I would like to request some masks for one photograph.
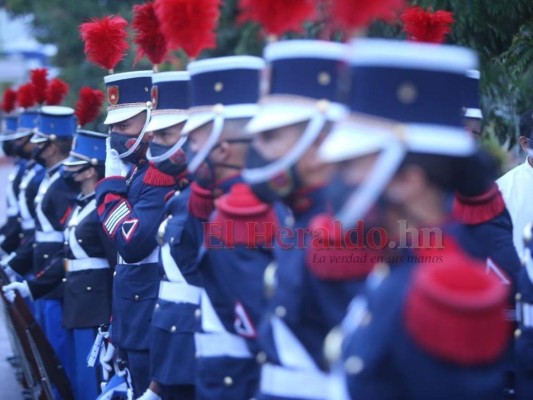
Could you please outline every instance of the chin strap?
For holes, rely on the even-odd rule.
[[[181,149],[187,140],[189,136],[183,135],[178,140],[169,150],[162,154],[158,156],[152,156],[150,148],[148,148],[147,153],[147,160],[155,163],[163,161],[170,158],[173,155],[180,149]]]
[[[406,151],[405,147],[399,142],[391,140],[387,142],[383,141],[387,144],[380,153],[372,169],[360,186],[353,191],[344,205],[336,217],[341,223],[344,229],[350,229],[358,221],[365,216],[393,177],[405,157]]]
[[[298,161],[317,138],[324,127],[327,120],[327,115],[323,113],[317,112],[308,123],[301,137],[292,149],[284,156],[274,161],[263,167],[243,170],[242,176],[246,182],[253,184],[265,182],[277,176],[280,172],[288,169]]]
[[[213,126],[208,140],[205,144],[195,156],[188,165],[188,169],[191,174],[195,172],[206,158],[218,142],[224,126],[224,116],[221,114],[217,114],[213,121]]]
[[[136,151],[145,135],[146,131],[146,129],[150,121],[152,112],[151,108],[147,108],[146,111],[146,119],[140,134],[131,148],[126,151],[125,153],[119,154],[119,158],[123,159],[129,156]]]

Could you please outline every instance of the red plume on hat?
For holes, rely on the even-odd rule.
[[[46,93],[46,105],[57,105],[61,103],[67,95],[69,88],[68,84],[62,80],[58,78],[53,78],[49,83]]]
[[[154,6],[156,14],[161,24],[161,29],[167,40],[170,48],[175,49],[182,49],[191,58],[196,58],[202,50],[215,47],[216,43],[216,37],[214,31],[217,25],[220,14],[219,8],[220,4],[220,0],[155,0]]]
[[[396,17],[396,12],[405,6],[405,0],[332,0],[331,9],[331,17],[333,24],[344,30],[350,31],[364,28],[373,21],[377,19],[387,21],[393,21]]]
[[[107,16],[100,19],[93,19],[89,22],[80,25],[80,35],[85,44],[84,50],[88,60],[99,66],[112,72],[116,65],[124,58],[129,45],[127,41],[128,34],[126,30],[127,22],[125,19],[119,16]]]
[[[14,90],[10,88],[7,88],[3,94],[2,107],[2,111],[3,109],[4,113],[8,114],[14,110],[16,105],[17,97],[17,91]]]
[[[79,98],[76,104],[75,112],[76,118],[77,116],[79,126],[83,126],[92,121],[97,117],[100,111],[105,100],[105,96],[102,91],[93,89],[89,87],[81,87]]]
[[[35,106],[35,94],[34,85],[30,82],[20,86],[17,93],[17,101],[20,106],[27,109]]]
[[[39,68],[31,70],[30,78],[31,82],[34,86],[35,99],[38,104],[43,104],[46,99],[46,93],[48,85],[48,77],[47,79],[48,72],[46,68]]]
[[[240,0],[239,7],[241,14],[239,19],[242,21],[253,21],[259,23],[267,34],[275,36],[280,36],[290,31],[294,31],[298,32],[302,31],[303,24],[306,20],[310,20],[315,17],[318,4],[318,0]]]
[[[433,12],[425,10],[418,6],[416,6],[406,10],[401,17],[408,39],[413,41],[433,43],[443,43],[447,34],[451,32],[451,26],[454,22],[453,13],[446,11],[440,10]]]
[[[154,3],[151,1],[141,5],[135,5],[133,8],[133,18],[132,25],[135,32],[134,42],[138,45],[136,53],[135,64],[144,56],[147,56],[157,70],[157,64],[162,63],[168,51],[168,46],[166,38],[162,33],[160,24],[155,12]]]

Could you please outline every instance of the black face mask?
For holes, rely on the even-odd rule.
[[[117,151],[119,155],[126,153],[135,143],[138,137],[134,137],[120,133],[114,132],[110,132],[110,140],[111,148]],[[133,152],[129,155],[127,157],[121,158],[122,161],[132,163],[134,164],[144,158],[148,147],[148,143],[141,142]]]
[[[5,155],[11,157],[15,155],[16,155],[14,151],[14,141],[10,140],[5,140],[7,141],[3,141],[2,146],[3,151]]]
[[[301,180],[295,164],[282,171],[272,178],[266,181],[258,183],[254,183],[250,185],[255,195],[262,201],[268,203],[273,203],[280,200],[285,200],[301,186]],[[275,160],[268,160],[264,158],[256,151],[254,147],[250,147],[247,157],[246,164],[246,168],[249,169],[261,168],[272,163]]]
[[[242,166],[223,163],[219,163],[215,164],[210,158],[210,154],[220,146],[220,142],[214,146],[201,164],[191,176],[192,180],[197,183],[201,187],[210,190],[214,187],[216,182],[215,169],[216,166],[228,168],[230,169],[241,170]],[[249,143],[251,139],[231,139],[223,141],[226,143]],[[187,165],[193,160],[197,153],[188,149],[186,153],[187,155]]]
[[[80,170],[72,171],[62,170],[62,171],[61,175],[65,182],[73,192],[77,193],[81,191],[81,187],[82,183],[75,180],[75,179],[78,175],[91,167],[90,165],[85,165],[85,166],[79,169]]]
[[[209,190],[213,189],[215,182],[215,167],[214,163],[210,160],[210,153],[217,147],[214,147],[197,169],[191,175],[191,179],[195,182],[201,187]],[[186,152],[187,165],[191,162],[197,154],[197,152],[193,152],[189,147]]]
[[[16,141],[13,145],[13,150],[14,154],[18,156],[27,160],[31,159],[32,157],[32,152],[30,151],[25,150],[25,148],[26,144],[30,141],[31,137],[32,136],[27,136],[20,142]]]
[[[42,154],[46,148],[50,145],[50,142],[46,141],[44,145],[35,147],[32,152],[32,158],[39,164],[45,167],[46,167],[46,159],[42,157]]]
[[[187,166],[187,158],[186,149],[187,143],[185,143],[183,147],[179,149],[173,154],[168,158],[162,161],[157,162],[153,162],[153,163],[157,169],[166,174],[176,177],[182,174],[186,170]],[[150,152],[153,157],[157,157],[162,155],[168,152],[174,145],[167,146],[151,142],[150,145]]]

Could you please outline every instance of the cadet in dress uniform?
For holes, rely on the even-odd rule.
[[[246,128],[254,135],[251,149],[243,176],[258,196],[266,201],[282,200],[292,211],[294,220],[288,219],[288,226],[283,228],[290,234],[275,241],[276,263],[267,270],[265,278],[273,294],[264,319],[259,329],[259,341],[263,350],[256,359],[262,365],[259,398],[323,398],[327,388],[322,348],[322,342],[331,328],[340,322],[347,306],[368,271],[363,271],[355,280],[328,279],[323,283],[316,279],[306,257],[306,250],[311,244],[310,225],[312,218],[329,210],[324,187],[332,170],[317,160],[316,152],[320,144],[328,134],[333,122],[345,113],[345,108],[337,102],[339,75],[346,45],[328,42],[296,40],[271,44],[265,49],[265,57],[271,68],[270,93],[261,100],[259,112]],[[325,263],[322,267],[333,274],[334,264]]]
[[[157,168],[164,173],[175,177],[177,189],[165,206],[167,216],[159,228],[158,238],[161,246],[160,267],[165,275],[160,287],[158,300],[154,310],[150,330],[150,374],[152,381],[149,388],[140,399],[195,399],[196,365],[194,336],[199,299],[198,277],[195,268],[198,251],[202,242],[201,229],[195,229],[187,207],[190,195],[188,186],[186,156],[183,148],[187,138],[181,135],[190,103],[189,73],[184,71],[155,73],[152,78],[152,103],[154,108],[147,130],[154,133],[147,156],[148,160]]]
[[[360,83],[352,92],[351,105],[354,113],[334,130],[319,151],[322,160],[340,163],[344,184],[353,187],[337,217],[348,228],[366,212],[366,223],[375,219],[390,237],[402,239],[398,221],[406,221],[411,229],[436,227],[441,234],[422,242],[404,237],[404,245],[392,246],[386,242],[384,263],[375,268],[367,280],[367,292],[355,299],[343,324],[344,330],[351,331],[344,342],[342,367],[349,394],[343,392],[342,381],[334,381],[331,398],[419,399],[438,398],[496,399],[503,397],[504,355],[508,342],[509,323],[506,319],[506,288],[496,276],[485,273],[485,266],[471,258],[459,246],[460,239],[445,224],[448,218],[447,198],[454,188],[458,177],[454,164],[475,153],[475,140],[460,126],[460,94],[453,88],[460,88],[465,70],[476,66],[476,56],[464,48],[379,40],[362,39],[354,41],[350,61],[353,82]],[[331,356],[340,340],[331,335],[325,349]],[[368,211],[379,197],[379,218],[372,218]],[[379,93],[389,101],[385,105],[371,93]],[[349,179],[358,175],[363,178],[360,182]]]
[[[151,135],[146,131],[151,111],[151,71],[138,71],[105,76],[109,105],[105,124],[109,125],[110,137],[106,160],[106,178],[99,182],[96,188],[97,210],[105,232],[114,243],[119,254],[119,258],[113,283],[112,342],[122,351],[121,356],[126,359],[133,383],[134,394],[140,395],[147,389],[150,381],[149,366],[149,328],[161,278],[161,274],[158,266],[159,250],[156,239],[157,230],[164,215],[164,207],[166,196],[173,191],[175,183],[174,177],[162,173],[146,161],[146,152]],[[133,168],[129,172],[126,163],[131,163]]]
[[[116,250],[114,245],[105,234],[96,210],[95,187],[97,182],[104,177],[105,143],[107,136],[96,132],[79,130],[77,134],[76,141],[69,158],[64,163],[66,172],[71,174],[73,181],[81,187],[81,192],[77,199],[77,206],[74,210],[65,231],[65,240],[67,251],[65,263],[66,279],[64,292],[63,321],[65,327],[72,336],[74,352],[75,378],[73,385],[76,389],[76,399],[95,399],[98,392],[100,380],[95,370],[87,368],[87,357],[96,336],[97,327],[109,323],[111,314],[112,271],[116,261]]]
[[[99,388],[96,371],[87,367],[87,358],[96,336],[96,331],[99,326],[109,322],[111,310],[112,267],[116,262],[116,251],[113,244],[104,233],[96,211],[95,184],[104,176],[105,150],[105,142],[107,135],[89,131],[80,131],[76,134],[74,145],[69,158],[62,163],[65,167],[64,176],[70,184],[81,191],[76,200],[76,205],[68,222],[64,233],[65,241],[65,249],[64,258],[57,255],[45,272],[30,280],[9,285],[5,289],[17,289],[25,284],[28,289],[26,293],[36,300],[52,290],[64,281],[63,312],[63,323],[72,341],[72,347],[69,351],[73,364],[73,386],[76,391],[76,399],[96,399]]]
[[[256,111],[264,62],[260,57],[236,56],[201,61],[189,64],[194,105],[183,131],[189,134],[189,144],[190,155],[188,167],[196,183],[212,192],[216,199],[216,209],[205,228],[204,253],[198,268],[205,291],[201,301],[201,331],[196,338],[198,356],[197,399],[221,399],[252,398],[257,390],[259,370],[254,358],[258,352],[256,328],[266,304],[262,286],[264,269],[273,261],[272,239],[277,229],[277,216],[273,207],[258,200],[247,185],[243,184],[240,177],[240,171],[244,166],[250,139],[243,128]]]
[[[21,235],[20,214],[19,216],[18,202],[19,186],[26,167],[27,160],[16,153],[15,141],[17,140],[16,132],[17,128],[17,115],[13,111],[9,112],[4,108],[3,123],[0,139],[5,157],[14,157],[14,165],[8,177],[9,180],[6,191],[6,196],[7,206],[6,210],[7,220],[0,229],[0,249],[4,254],[8,254],[15,250],[20,243]],[[5,98],[2,106],[4,107]]]
[[[12,136],[17,138],[15,140],[14,151],[22,158],[28,160],[19,187],[17,199],[18,208],[20,216],[21,234],[19,246],[7,256],[3,258],[0,263],[11,276],[16,276],[14,270],[21,271],[25,271],[24,275],[31,274],[31,270],[33,263],[33,245],[35,237],[35,222],[36,214],[34,205],[34,201],[40,184],[45,174],[45,168],[34,160],[32,154],[35,144],[30,142],[31,137],[37,127],[39,117],[39,113],[33,109],[26,109],[18,116],[16,133]]]
[[[41,108],[38,129],[30,141],[37,144],[34,154],[35,159],[46,167],[46,175],[39,187],[38,193],[35,199],[36,219],[35,240],[33,251],[33,273],[36,277],[42,274],[56,273],[57,268],[53,268],[53,259],[64,257],[64,243],[63,233],[68,219],[73,209],[77,191],[72,189],[63,175],[62,163],[68,156],[71,146],[73,136],[76,130],[76,121],[73,109],[59,106],[46,106]],[[72,380],[72,365],[70,357],[70,347],[71,343],[68,335],[62,324],[63,317],[62,304],[63,286],[59,285],[56,289],[34,302],[36,318],[43,328],[47,337],[57,354],[68,375]],[[30,294],[27,282],[13,283],[24,298]],[[30,271],[15,270],[22,275]]]

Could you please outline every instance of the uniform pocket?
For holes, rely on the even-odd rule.
[[[158,328],[171,333],[192,333],[196,332],[199,324],[199,320],[196,316],[196,312],[200,309],[196,305],[184,303],[175,303],[163,301],[160,300],[156,306],[153,314],[152,325]]]
[[[143,282],[124,280],[121,284],[120,296],[124,299],[140,302],[150,300],[154,300],[158,297],[159,285],[160,281]]]

